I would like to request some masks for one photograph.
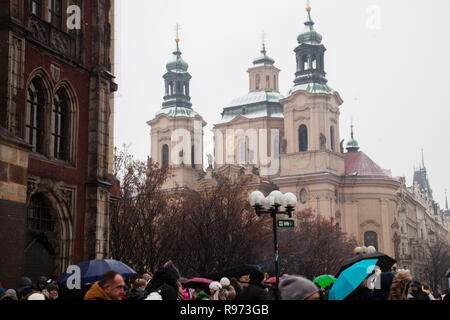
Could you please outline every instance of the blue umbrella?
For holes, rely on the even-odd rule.
[[[118,272],[124,277],[129,277],[138,273],[125,264],[119,261],[110,259],[105,259],[103,260],[93,260],[82,262],[76,265],[80,268],[81,276],[81,284],[92,283],[100,280],[101,277],[105,272],[113,270]],[[55,281],[61,285],[65,285],[69,277],[73,275],[73,273],[69,274],[66,272]]]
[[[355,290],[367,276],[371,274],[375,266],[379,259],[370,259],[368,260],[363,260],[354,264],[340,273],[340,274],[329,293],[329,300],[342,300]]]

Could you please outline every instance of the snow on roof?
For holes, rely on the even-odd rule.
[[[245,95],[232,100],[228,105],[227,107],[232,107],[252,104],[260,102],[279,102],[279,100],[284,98],[284,96],[279,93],[275,92],[257,91],[259,92],[251,92]]]
[[[197,116],[199,114],[192,109],[183,107],[170,107],[168,108],[164,108],[157,112],[156,116],[160,115],[161,114],[165,114],[170,117],[189,117],[193,118]]]
[[[326,84],[314,83],[308,83],[306,84],[296,85],[292,88],[290,90],[288,93],[288,96],[297,91],[301,90],[305,91],[309,93],[319,93],[332,94],[335,92],[331,87]]]

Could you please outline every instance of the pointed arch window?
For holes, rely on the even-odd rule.
[[[299,152],[304,152],[308,151],[308,130],[306,126],[307,125],[301,125],[299,128],[298,132],[299,138]]]
[[[246,144],[245,137],[241,137],[239,138],[238,139],[238,164],[244,164],[246,160]]]
[[[195,157],[195,147],[196,146],[192,145],[191,150],[191,165],[194,170],[196,168]]]
[[[51,156],[57,159],[65,161],[68,160],[69,148],[69,138],[70,116],[69,98],[65,89],[61,88],[56,92],[53,103],[51,125],[51,144],[50,148]]]
[[[162,148],[162,166],[164,167],[168,167],[169,165],[169,148],[167,144],[164,144]]]
[[[44,153],[44,127],[45,129],[44,120],[45,111],[44,109],[46,104],[45,93],[45,88],[41,78],[35,77],[29,85],[27,92],[26,119],[26,131],[25,138],[26,142],[32,145],[32,151],[39,153]]]

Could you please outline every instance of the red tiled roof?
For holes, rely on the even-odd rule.
[[[349,176],[368,176],[387,177],[391,177],[390,170],[385,170],[380,167],[363,152],[359,151],[360,152],[351,152],[345,153],[345,174]]]

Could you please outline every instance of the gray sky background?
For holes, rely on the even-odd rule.
[[[323,35],[323,43],[326,47],[325,66],[330,86],[339,92],[345,102],[341,107],[340,138],[348,140],[350,136],[350,121],[353,116],[356,136],[362,150],[383,168],[392,170],[393,176],[406,176],[408,186],[412,183],[413,170],[421,161],[422,146],[434,198],[444,207],[444,189],[450,189],[450,83],[449,79],[450,71],[450,0],[420,1],[416,0],[311,0],[312,14],[316,30]],[[147,124],[161,107],[164,90],[163,76],[166,63],[172,60],[175,43],[175,23],[181,24],[180,47],[192,78],[190,91],[194,110],[201,114],[207,123],[204,145],[205,153],[213,153],[211,126],[219,121],[222,110],[231,100],[248,92],[248,70],[254,58],[260,55],[262,31],[266,33],[266,46],[269,56],[275,59],[275,66],[280,68],[280,92],[285,96],[293,84],[296,63],[294,50],[297,45],[296,37],[304,31],[306,0],[131,0],[116,0],[116,73],[119,86],[115,102],[115,145],[131,144],[130,151],[140,160],[150,155],[150,129]]]

